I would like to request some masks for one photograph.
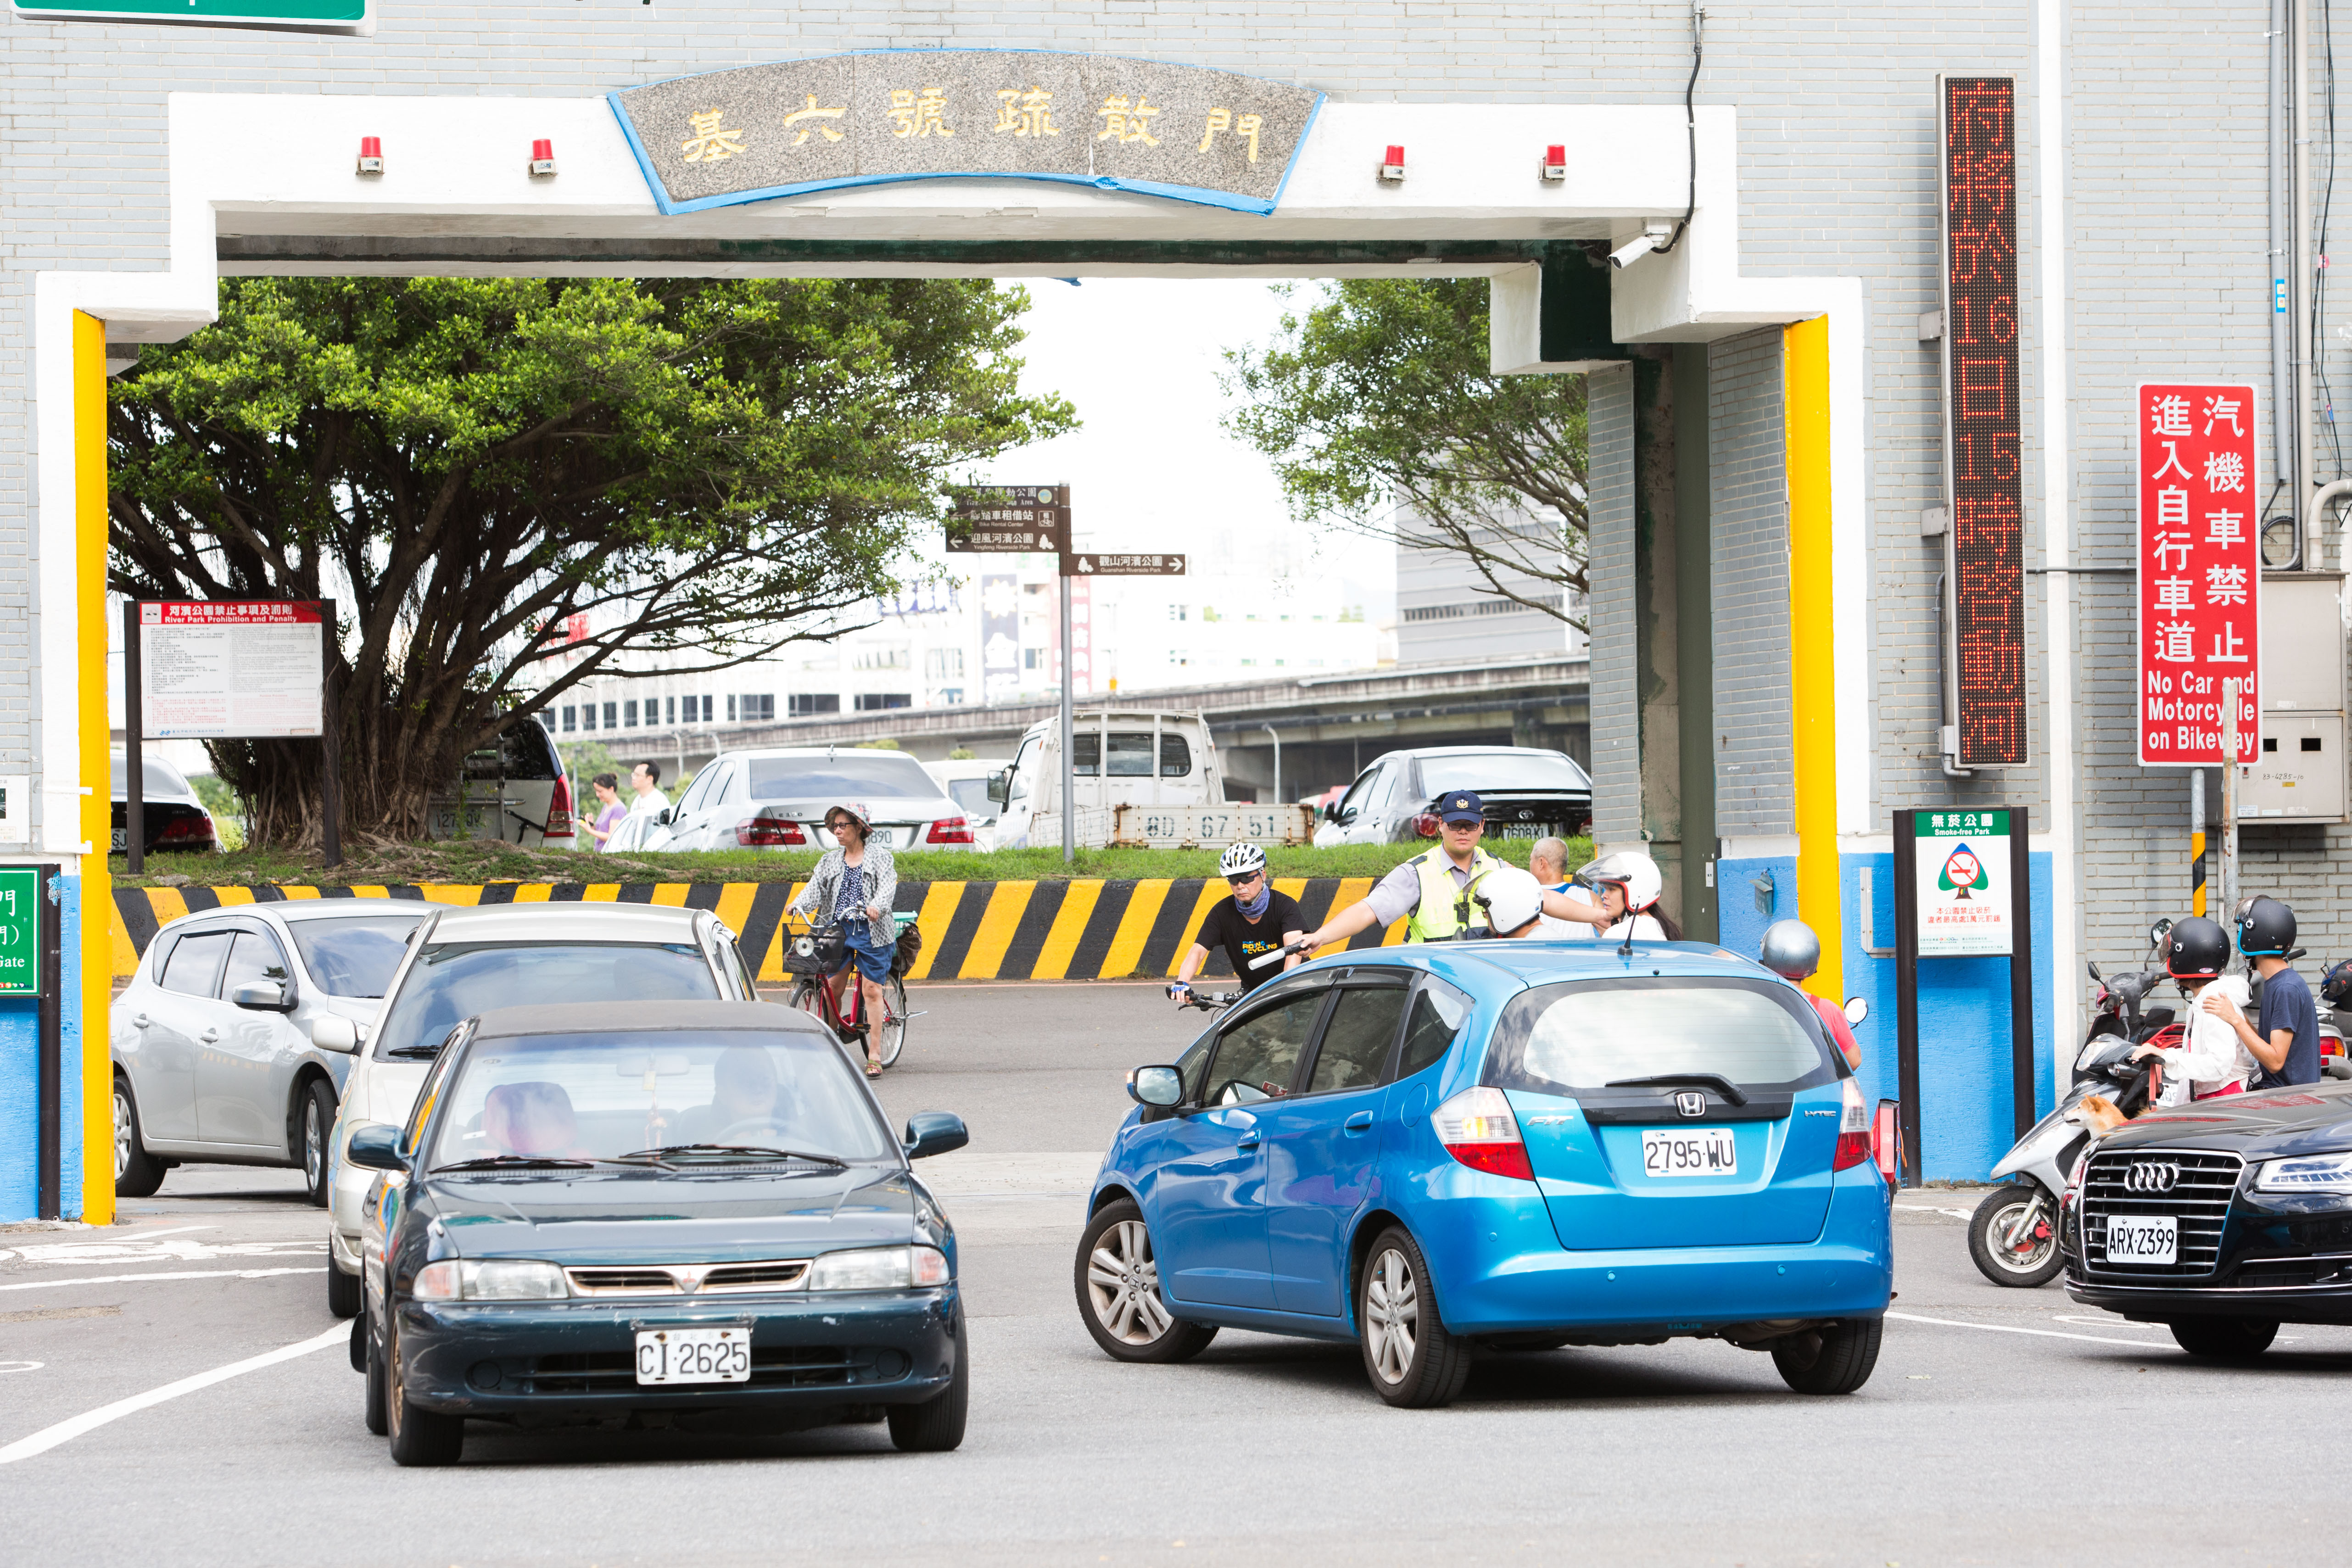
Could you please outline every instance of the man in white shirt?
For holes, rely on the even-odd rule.
[[[630,815],[655,814],[667,809],[670,803],[667,797],[657,788],[661,771],[658,763],[647,760],[640,762],[634,767],[630,780],[635,794],[630,805]]]
[[[1528,870],[1541,887],[1595,911],[1592,923],[1545,915],[1540,918],[1539,934],[1545,939],[1599,939],[1601,915],[1599,907],[1585,888],[1569,880],[1565,862],[1569,847],[1558,837],[1546,837],[1537,840],[1530,850]]]

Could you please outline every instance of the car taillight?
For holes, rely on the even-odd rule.
[[[558,837],[575,835],[575,829],[572,821],[572,800],[568,779],[559,776],[551,790],[549,812],[542,836]]]
[[[1423,812],[1415,818],[1414,825],[1417,835],[1422,838],[1435,838],[1439,831],[1439,822],[1434,814]]]
[[[970,845],[975,842],[968,819],[961,815],[938,820],[929,824],[924,841],[929,844],[950,845],[960,844]]]
[[[1500,1090],[1483,1086],[1465,1090],[1446,1101],[1431,1114],[1432,1124],[1445,1150],[1460,1163],[1491,1174],[1533,1181],[1533,1173],[1516,1119]]]
[[[184,844],[196,842],[210,843],[215,838],[213,824],[207,816],[183,816],[174,818],[166,823],[157,836],[158,844],[172,843]]]
[[[738,821],[735,831],[739,845],[745,847],[775,847],[805,846],[809,841],[801,823],[784,819],[763,815]]]
[[[1842,1081],[1843,1104],[1838,1137],[1832,1158],[1832,1171],[1840,1171],[1872,1159],[1872,1118],[1855,1082],[1849,1078]]]
[[[1891,1186],[1900,1184],[1900,1135],[1898,1115],[1899,1103],[1894,1100],[1880,1100],[1873,1123],[1872,1137],[1874,1160],[1881,1174]]]

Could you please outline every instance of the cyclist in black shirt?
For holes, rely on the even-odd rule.
[[[1233,898],[1218,903],[1203,919],[1176,977],[1167,991],[1181,1006],[1190,999],[1192,979],[1207,961],[1211,946],[1223,946],[1242,989],[1246,991],[1302,961],[1301,955],[1288,955],[1279,967],[1250,968],[1251,960],[1299,939],[1309,925],[1296,901],[1269,886],[1263,851],[1251,842],[1229,845],[1221,857],[1220,870],[1233,890]]]

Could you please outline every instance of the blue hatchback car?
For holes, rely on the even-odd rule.
[[[1121,1361],[1176,1362],[1200,1353],[1223,1326],[1359,1343],[1370,1383],[1392,1405],[1432,1407],[1456,1396],[1475,1353],[1712,1338],[1769,1354],[1796,1391],[1840,1395],[1862,1386],[1874,1368],[1891,1290],[1890,1188],[1874,1159],[1873,1115],[1803,993],[1754,964],[1702,944],[1487,941],[1378,949],[1306,964],[1247,996],[1171,1065],[1137,1068],[1128,1081],[1137,1106],[1118,1130],[1097,1178],[1073,1280],[1083,1322],[1104,1351]]]

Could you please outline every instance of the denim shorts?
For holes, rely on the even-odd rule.
[[[881,982],[887,979],[896,947],[895,942],[870,948],[849,933],[845,933],[845,956],[855,964],[862,977],[869,981]],[[846,961],[841,967],[845,970],[850,965]]]

